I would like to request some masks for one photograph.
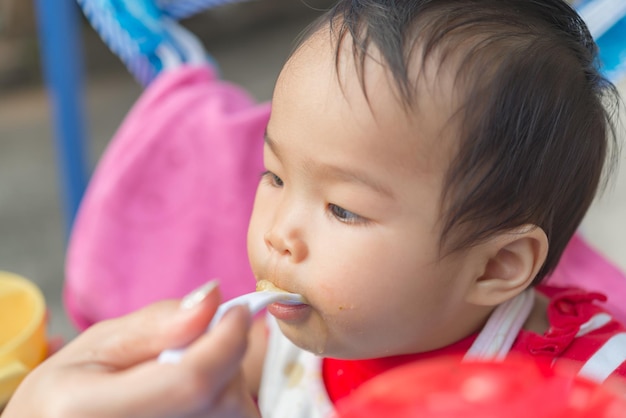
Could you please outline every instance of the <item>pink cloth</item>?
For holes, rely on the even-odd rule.
[[[262,160],[263,133],[269,116],[269,104],[258,105],[243,89],[218,79],[209,67],[184,67],[163,74],[152,83],[128,115],[103,156],[89,185],[71,234],[68,250],[64,296],[68,314],[78,328],[83,329],[95,322],[124,314],[160,299],[180,297],[212,278],[220,279],[224,300],[254,290],[254,283],[246,252],[246,235],[256,187],[263,169]],[[575,286],[609,295],[608,306],[618,320],[626,322],[626,277],[580,238],[575,236],[548,284]]]
[[[221,279],[224,300],[255,289],[255,285],[246,254],[246,235],[256,187],[263,169],[262,158],[263,136],[269,115],[269,104],[259,105],[241,88],[218,79],[210,67],[184,67],[163,74],[150,85],[128,115],[103,156],[91,180],[71,233],[66,264],[65,303],[69,316],[81,330],[98,321],[124,314],[157,300],[182,296],[212,278]]]
[[[587,243],[580,235],[576,234],[570,241],[557,267],[546,283],[552,286],[571,287],[578,287],[590,291],[596,291],[604,294],[608,298],[605,303],[606,309],[612,313],[615,319],[626,325],[626,275]]]

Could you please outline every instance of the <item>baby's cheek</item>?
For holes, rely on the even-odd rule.
[[[254,275],[256,279],[263,278],[262,269],[263,264],[264,266],[263,247],[264,243],[257,240],[255,240],[256,235],[252,234],[248,234],[248,243],[247,247],[249,263]]]
[[[323,316],[324,321],[329,329],[331,334],[337,335],[339,339],[352,339],[358,335],[362,335],[367,332],[371,324],[369,316],[373,313],[364,305],[351,301],[349,297],[342,300],[335,300],[328,307]]]

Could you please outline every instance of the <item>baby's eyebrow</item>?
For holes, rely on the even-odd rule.
[[[269,147],[273,154],[277,156],[280,160],[280,151],[276,143],[268,134],[267,129],[264,132],[264,140],[265,144]]]
[[[382,195],[392,198],[393,194],[389,188],[382,184],[372,177],[365,171],[361,170],[358,171],[348,170],[340,166],[324,164],[320,167],[333,178],[343,181],[360,183]]]
[[[328,164],[320,164],[319,168],[323,171],[330,177],[343,181],[360,183],[381,194],[388,197],[393,197],[393,194],[390,189],[374,179],[365,171],[361,170],[357,171],[349,170],[339,166]],[[266,129],[264,133],[264,140],[274,155],[280,159],[280,150],[276,143],[268,134]]]

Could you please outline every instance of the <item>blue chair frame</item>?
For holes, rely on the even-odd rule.
[[[66,228],[68,234],[73,222],[88,181],[87,140],[85,127],[86,119],[84,112],[82,47],[77,5],[74,0],[36,0],[36,8],[43,74],[48,88],[53,118],[54,137],[60,174],[62,202]]]

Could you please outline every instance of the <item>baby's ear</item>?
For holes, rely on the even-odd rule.
[[[544,263],[548,250],[548,240],[544,230],[534,225],[525,225],[514,230],[499,234],[481,245],[482,249],[481,254],[484,261],[482,275],[476,277],[467,296],[467,301],[472,304],[484,306],[495,306],[514,297],[526,289],[532,282]]]

